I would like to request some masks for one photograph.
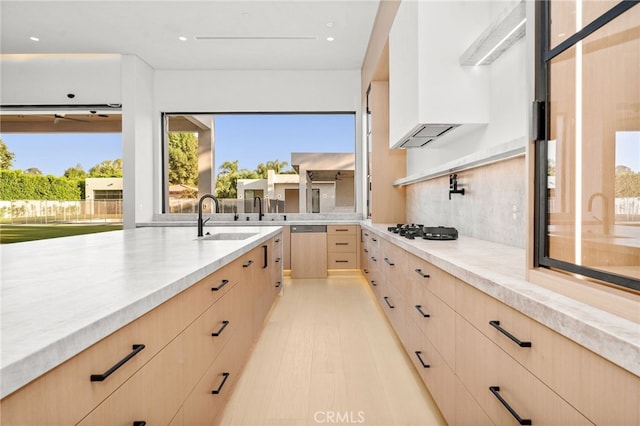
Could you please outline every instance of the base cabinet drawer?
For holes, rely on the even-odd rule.
[[[328,269],[357,269],[357,255],[355,252],[351,253],[333,252],[328,252]]]
[[[499,347],[476,329],[458,314],[456,320],[456,374],[467,387],[474,398],[496,425],[517,424],[517,416],[522,420],[519,424],[550,425],[592,425],[585,417],[518,363]]]
[[[415,324],[411,319],[407,322],[408,330],[408,354],[412,361],[414,366],[436,402],[443,416],[449,424],[455,424],[456,414],[456,378],[454,373],[429,340]]]
[[[130,426],[137,421],[143,421],[149,424],[168,424],[178,410],[183,399],[182,392],[184,388],[182,371],[184,342],[180,335],[166,347],[139,371],[119,388],[78,424],[82,426],[97,425]]]
[[[217,359],[211,364],[186,400],[178,415],[182,420],[182,425],[213,425],[219,422],[225,405],[229,398],[234,386],[237,382],[241,367],[247,352],[241,339],[234,336]]]

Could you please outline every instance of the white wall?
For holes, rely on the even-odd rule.
[[[153,69],[137,57],[132,55],[124,55],[122,62],[122,97],[123,101],[122,112],[123,172],[124,228],[133,228],[138,223],[152,221],[154,212],[160,208],[161,200],[160,194],[152,189],[162,182],[159,164],[161,156],[161,145],[154,136],[154,116]]]
[[[356,141],[362,141],[362,130],[360,100],[360,70],[328,71],[286,71],[256,70],[246,71],[206,70],[188,71],[158,70],[155,74],[154,100],[156,111],[155,116],[159,121],[161,112],[210,112],[214,113],[233,112],[356,112]],[[362,164],[362,143],[356,142],[356,163]],[[360,202],[363,183],[359,182],[356,197]],[[362,202],[358,203],[357,212],[362,212]],[[155,187],[156,192],[160,195],[161,187]]]
[[[4,55],[0,57],[1,82],[0,101],[1,105],[76,105],[99,104],[122,104],[121,79],[121,55]],[[70,93],[76,94],[72,100],[66,96]]]
[[[125,227],[153,220],[153,214],[161,212],[162,194],[162,180],[161,159],[162,155],[161,112],[356,112],[356,140],[361,141],[360,84],[360,70],[332,71],[177,71],[154,70],[136,56],[103,55],[27,56],[12,55],[1,57],[2,90],[0,102],[4,105],[35,105],[122,104],[125,219]],[[356,156],[362,158],[361,144],[356,143]],[[76,93],[75,99],[69,99],[66,93]]]

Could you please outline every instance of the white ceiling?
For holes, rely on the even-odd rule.
[[[329,70],[360,69],[362,64],[378,5],[378,0],[260,0],[256,1],[234,0],[167,1],[155,0],[106,1],[102,0],[62,1],[0,0],[1,30],[0,49],[3,54],[76,54],[109,53],[135,54],[155,69],[248,69]],[[197,41],[196,37],[214,37]],[[32,41],[29,37],[38,37],[40,41]],[[186,37],[187,41],[179,41],[180,36]],[[331,36],[336,40],[326,41]]]

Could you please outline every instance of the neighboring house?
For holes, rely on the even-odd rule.
[[[351,153],[291,153],[291,162],[294,169],[299,174],[278,174],[269,169],[267,179],[239,179],[237,185],[238,199],[244,199],[245,203],[239,203],[240,206],[244,205],[244,212],[253,212],[257,211],[253,206],[254,197],[260,197],[263,201],[266,211],[274,213],[320,213],[355,212],[354,181],[355,155]]]
[[[123,178],[85,178],[85,200],[122,200],[123,196]]]

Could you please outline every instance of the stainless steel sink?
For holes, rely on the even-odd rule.
[[[251,237],[257,235],[257,233],[255,233],[227,232],[229,233],[220,232],[222,233],[217,233],[206,235],[197,239],[200,241],[210,241],[231,240],[243,240]]]

